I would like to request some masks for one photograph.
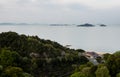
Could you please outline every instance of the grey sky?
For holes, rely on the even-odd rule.
[[[26,22],[35,23],[33,22],[42,23],[74,23],[76,24],[88,22],[89,23],[97,23],[114,24],[120,24],[120,0],[0,0],[0,22]]]

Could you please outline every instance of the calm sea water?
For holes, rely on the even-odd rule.
[[[1,24],[0,28],[0,32],[14,31],[20,34],[32,35],[36,35],[40,37],[41,38],[45,39],[49,39],[53,41],[55,41],[65,46],[66,45],[71,45],[71,48],[79,49],[77,48],[83,49],[87,51],[105,52],[110,52],[110,53],[120,50],[120,27],[84,27],[68,26],[43,26],[39,25],[35,26],[36,25],[19,26],[21,25],[17,26],[12,26],[4,25],[2,26]]]

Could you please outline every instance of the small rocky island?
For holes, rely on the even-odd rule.
[[[102,27],[106,27],[108,25],[102,24],[99,25]]]
[[[96,26],[88,23],[80,25],[77,25],[77,27],[92,27]]]

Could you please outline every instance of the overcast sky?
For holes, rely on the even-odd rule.
[[[36,23],[62,23],[75,24],[86,23],[86,22],[90,23],[94,23],[99,24],[97,23],[114,24],[120,24],[120,0],[0,0],[0,22],[19,22]]]

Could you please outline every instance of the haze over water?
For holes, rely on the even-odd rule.
[[[46,26],[36,25],[38,26],[32,25],[22,26],[18,25],[20,26],[15,25],[13,26],[5,25],[1,25],[0,28],[0,32],[3,32],[12,31],[16,32],[20,34],[30,35],[34,35],[34,36],[36,35],[43,39],[47,39],[58,42],[59,43],[65,46],[66,45],[72,45],[71,48],[80,49],[78,48],[83,49],[87,51],[106,52],[110,52],[110,53],[120,50],[120,27],[116,26],[116,27],[109,26],[105,27],[84,27],[68,26]]]

